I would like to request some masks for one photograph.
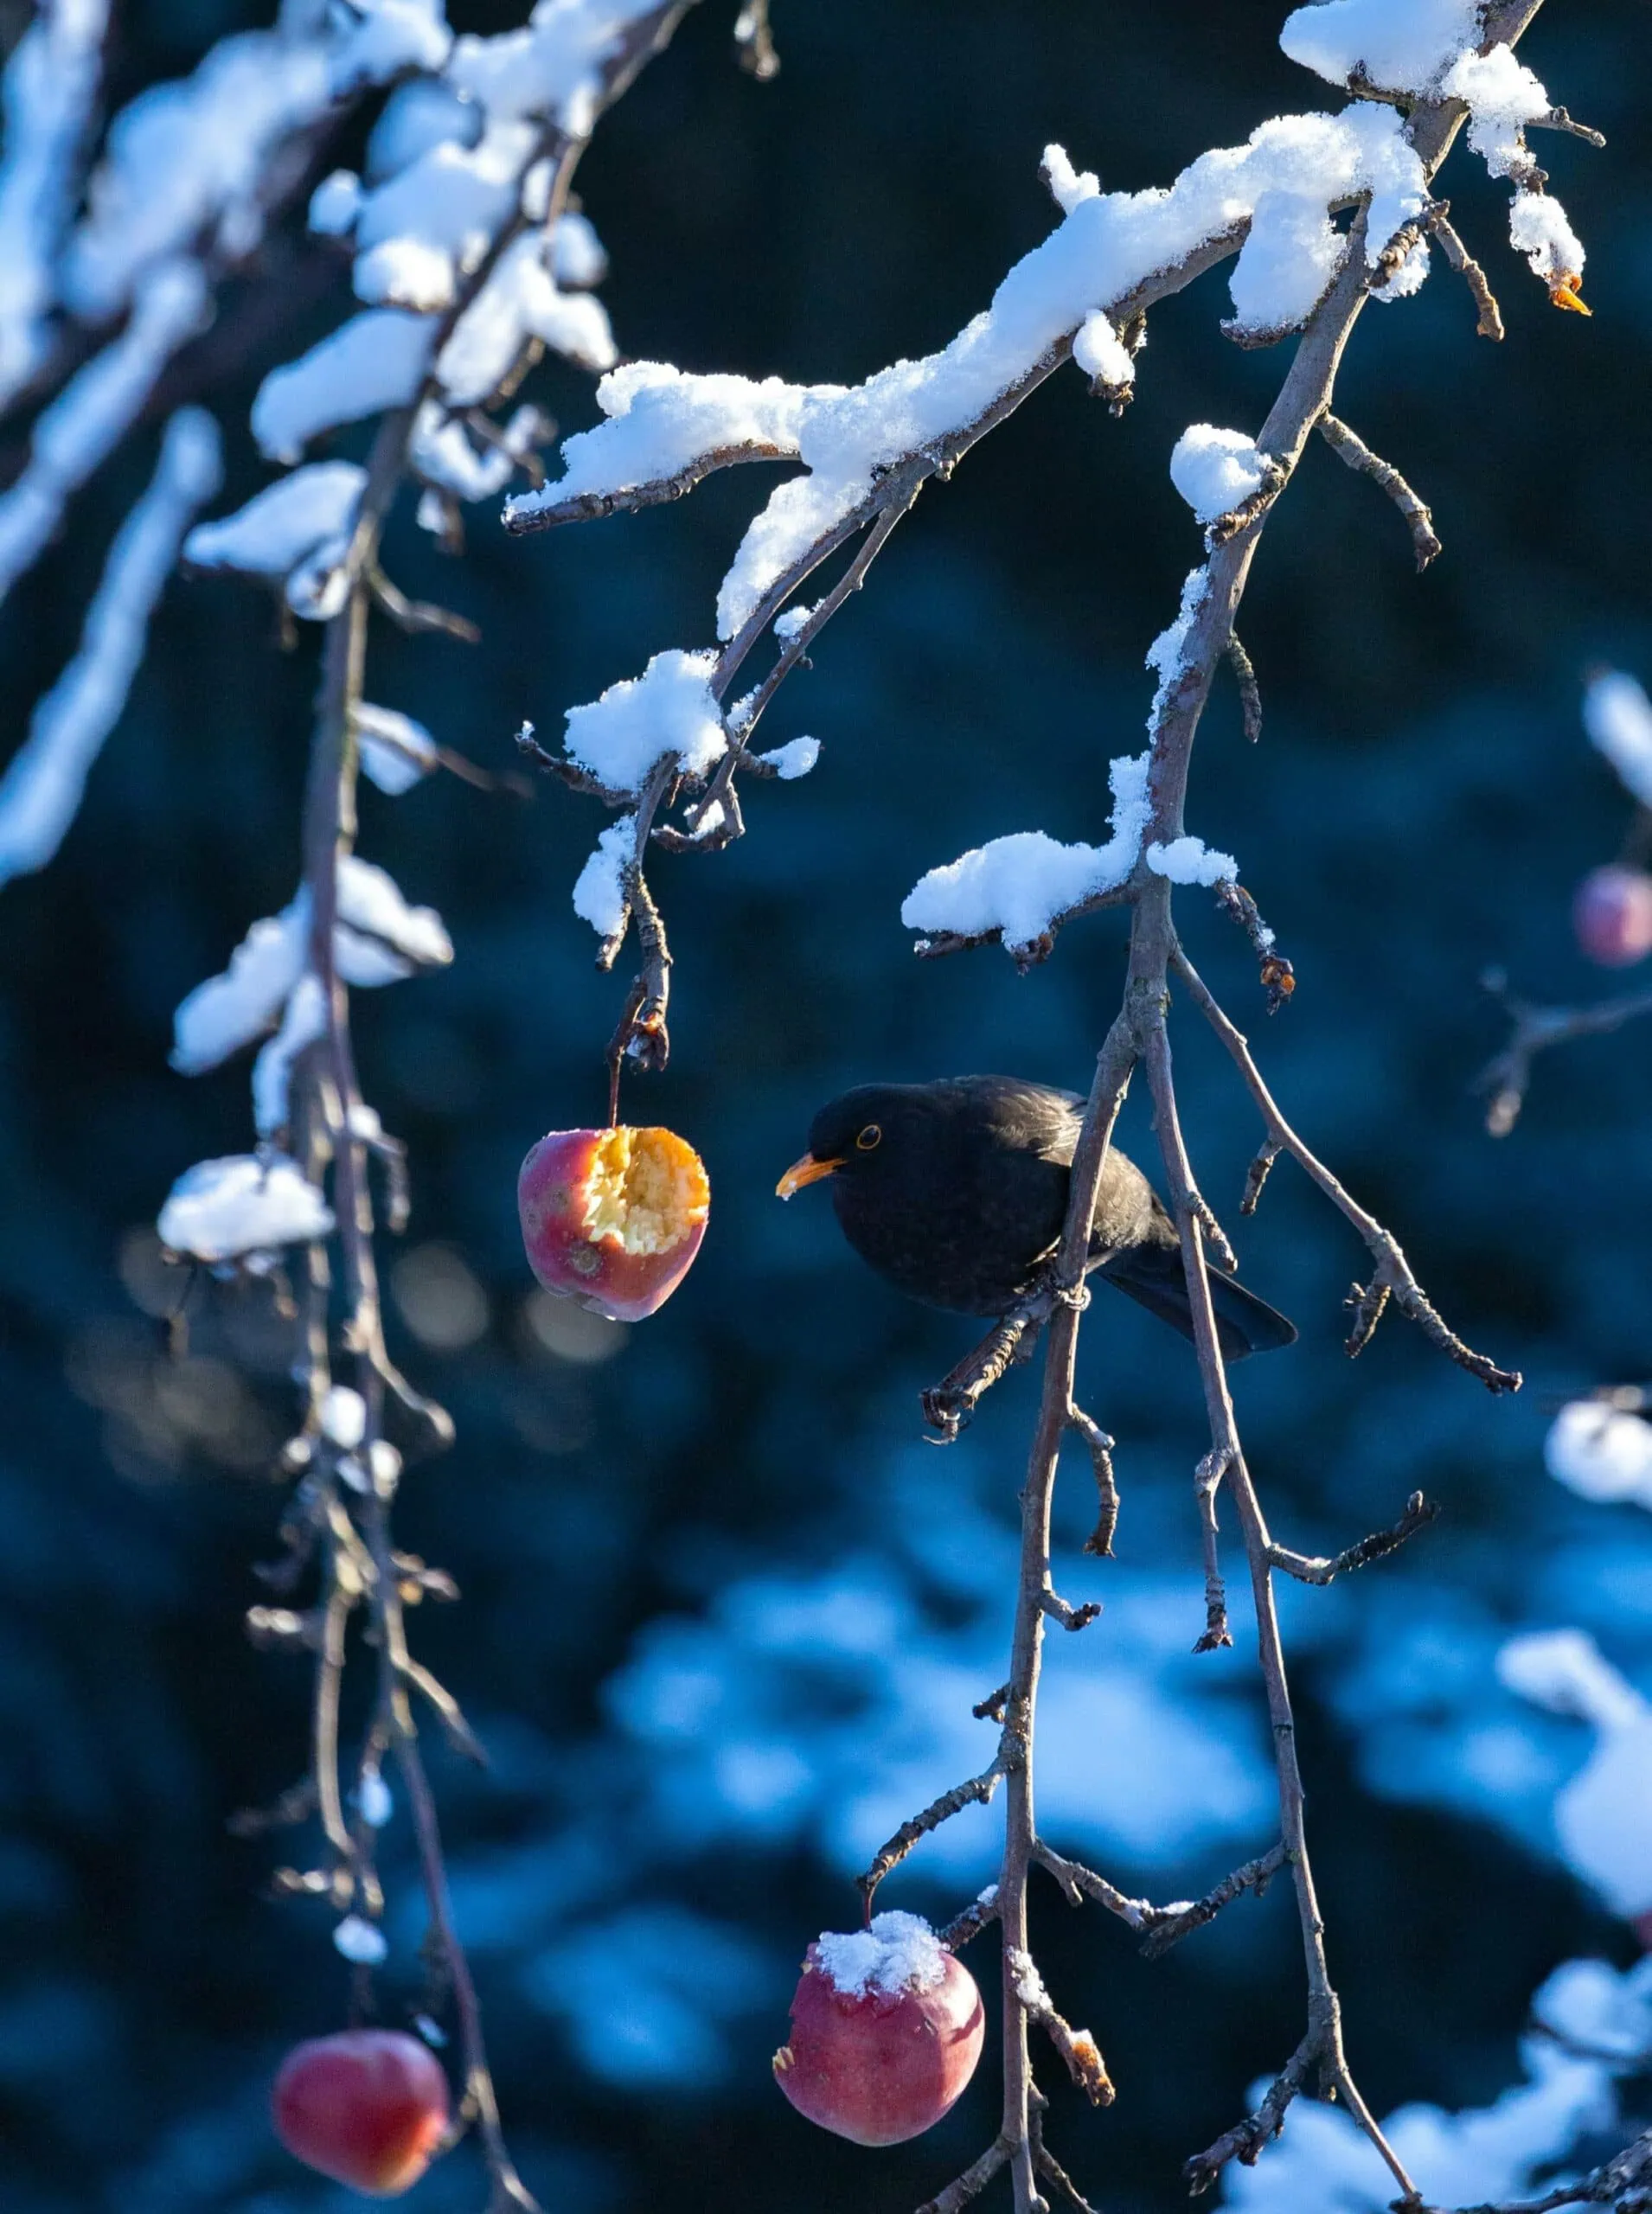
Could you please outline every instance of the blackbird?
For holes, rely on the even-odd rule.
[[[932,1306],[983,1317],[1002,1317],[1030,1287],[1039,1267],[1058,1246],[1068,1203],[1070,1174],[1085,1103],[1078,1095],[1006,1076],[975,1075],[919,1084],[861,1085],[830,1102],[813,1119],[807,1153],[779,1181],[777,1195],[785,1200],[806,1185],[829,1177],[838,1222],[856,1252],[898,1289]],[[1191,1340],[1193,1326],[1175,1224],[1139,1168],[1115,1147],[1110,1149],[1095,1208],[1087,1267]],[[1229,1277],[1213,1270],[1208,1277],[1219,1341],[1227,1360],[1291,1344],[1298,1334],[1284,1316]]]

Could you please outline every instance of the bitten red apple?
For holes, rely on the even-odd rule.
[[[867,1929],[849,1934],[825,1934],[810,1946],[791,2008],[790,2040],[773,2057],[774,2076],[787,2099],[804,2117],[857,2144],[877,2147],[902,2141],[924,2133],[949,2111],[970,2081],[982,2051],[985,2017],[979,1990],[967,1968],[941,1946],[927,1923],[911,1914],[891,1912],[876,1916]]]
[[[1652,951],[1652,876],[1611,864],[1592,871],[1579,885],[1573,904],[1574,929],[1582,950],[1598,964],[1612,968],[1632,966]]]
[[[272,2115],[277,2134],[286,2150],[314,2170],[368,2195],[387,2197],[405,2192],[423,2175],[449,2124],[449,2097],[445,2071],[429,2048],[410,2035],[381,2029],[343,2032],[303,2044],[290,2052],[277,2076],[272,2094]]]
[[[680,1283],[698,1252],[708,1214],[709,1185],[704,1165],[685,1141],[664,1128],[620,1128],[550,1132],[529,1151],[519,1177],[519,1209],[527,1257],[543,1287],[615,1321],[637,1321],[656,1311]]]

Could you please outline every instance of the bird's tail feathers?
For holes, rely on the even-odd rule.
[[[1096,1272],[1191,1341],[1194,1335],[1191,1309],[1179,1247],[1138,1246]],[[1224,1359],[1231,1362],[1255,1353],[1283,1348],[1296,1341],[1298,1331],[1286,1317],[1247,1288],[1213,1267],[1207,1273],[1218,1341]]]

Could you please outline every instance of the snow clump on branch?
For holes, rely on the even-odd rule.
[[[937,355],[892,365],[858,387],[801,386],[727,375],[690,375],[663,363],[631,363],[605,377],[597,394],[606,421],[566,442],[562,479],[506,503],[507,524],[530,529],[537,518],[624,503],[650,486],[703,472],[714,456],[803,461],[808,473],[780,486],[750,527],[719,593],[718,636],[733,637],[795,562],[844,528],[876,495],[878,474],[912,456],[929,454],[982,416],[1097,314],[1110,317],[1151,278],[1179,269],[1217,240],[1244,239],[1231,278],[1238,327],[1267,332],[1294,328],[1311,312],[1344,250],[1328,214],[1333,203],[1370,194],[1366,255],[1373,266],[1391,238],[1429,203],[1422,165],[1393,109],[1360,102],[1339,114],[1278,118],[1263,125],[1244,146],[1201,155],[1166,189],[1111,195],[1089,190],[1058,148],[1046,155],[1046,173],[1070,204],[1059,227],[1008,273],[985,310]],[[1311,254],[1301,253],[1303,210],[1317,227]]]
[[[1196,423],[1182,433],[1172,452],[1169,469],[1173,483],[1201,523],[1208,524],[1238,507],[1265,488],[1270,476],[1267,459],[1254,442],[1242,432]]]
[[[674,755],[682,774],[702,777],[726,751],[727,742],[719,704],[709,681],[717,661],[714,652],[670,649],[652,656],[641,677],[620,681],[605,690],[595,701],[567,710],[565,742],[568,758],[610,789],[629,792],[639,789],[663,759]]]
[[[908,895],[900,912],[904,926],[920,932],[976,937],[999,933],[1011,956],[1024,955],[1047,937],[1063,916],[1091,898],[1123,886],[1136,863],[1152,814],[1147,790],[1149,753],[1116,758],[1110,765],[1112,835],[1105,846],[1059,842],[1041,832],[1020,833],[996,839],[925,875]]]
[[[177,1179],[158,1217],[157,1232],[162,1245],[170,1252],[188,1255],[211,1266],[220,1266],[255,1255],[277,1252],[285,1245],[311,1242],[330,1233],[335,1220],[320,1192],[306,1180],[297,1163],[282,1154],[263,1157],[240,1155],[199,1162]]]

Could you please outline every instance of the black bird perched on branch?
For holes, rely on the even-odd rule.
[[[855,1251],[898,1289],[930,1305],[983,1317],[1002,1317],[1031,1289],[1040,1264],[1052,1256],[1061,1235],[1085,1101],[1076,1095],[1007,1076],[977,1075],[914,1085],[866,1085],[847,1092],[821,1109],[810,1128],[808,1150],[776,1187],[783,1200],[815,1181],[830,1177],[837,1219]],[[1191,1339],[1192,1320],[1175,1224],[1139,1168],[1115,1147],[1110,1149],[1092,1220],[1089,1269]],[[1293,1343],[1295,1326],[1256,1295],[1213,1267],[1208,1279],[1219,1341],[1227,1360]]]

